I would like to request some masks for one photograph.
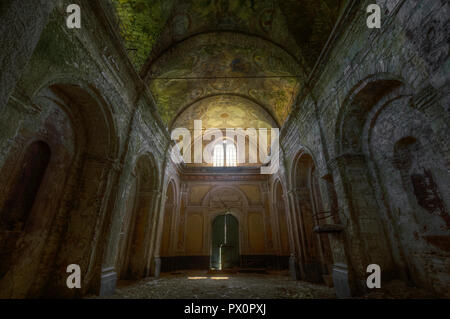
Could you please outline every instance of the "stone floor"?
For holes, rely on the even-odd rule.
[[[158,279],[150,278],[137,282],[119,282],[115,295],[107,298],[134,298],[179,299],[279,299],[283,298],[290,299],[315,298],[335,298],[334,289],[325,286],[292,280],[286,272],[272,272],[268,274],[243,273],[227,274],[210,274],[205,271],[185,271],[169,274],[163,274]]]
[[[427,291],[414,287],[409,286],[402,281],[398,280],[394,280],[387,283],[383,283],[381,289],[375,289],[369,293],[365,295],[360,297],[359,299],[434,299],[438,297]]]
[[[336,298],[334,289],[327,286],[292,280],[286,272],[272,272],[264,274],[253,273],[211,274],[204,271],[181,271],[169,274],[162,274],[160,278],[149,278],[136,282],[120,281],[114,295],[106,298],[117,299],[145,299],[149,298],[154,299],[325,299]],[[358,298],[367,299],[401,299],[434,298],[431,294],[418,288],[410,287],[400,281],[393,281],[383,285],[382,289],[373,291],[366,295]]]

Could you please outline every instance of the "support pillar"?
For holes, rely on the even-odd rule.
[[[343,221],[345,228],[345,247],[347,263],[335,263],[334,268],[335,284],[341,286],[344,296],[350,290],[352,295],[358,295],[367,292],[366,281],[367,275],[366,271],[368,264],[379,264],[383,272],[389,272],[393,265],[388,243],[379,216],[379,211],[372,187],[370,183],[366,160],[363,154],[348,154],[339,155],[329,164],[333,171],[334,182],[339,203],[339,218]],[[343,281],[348,281],[350,289],[343,287]]]

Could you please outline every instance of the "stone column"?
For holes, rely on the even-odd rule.
[[[157,225],[154,253],[154,276],[158,278],[160,276],[161,268],[161,261],[160,254],[162,238],[163,234],[164,220],[165,216],[166,204],[168,197],[166,196],[161,196],[161,198],[159,208],[159,214],[158,212],[159,217],[156,225]]]
[[[277,209],[276,204],[271,200],[269,200],[268,205],[268,209],[274,221],[275,237],[274,247],[277,251],[281,251],[282,247],[281,240],[280,231],[280,223]],[[288,234],[288,238],[290,238],[289,236]]]
[[[304,237],[303,231],[301,228],[301,223],[299,223],[298,217],[299,208],[298,203],[296,199],[296,192],[293,190],[289,190],[287,194],[289,205],[288,213],[287,215],[289,227],[289,231],[291,246],[291,251],[290,264],[296,265],[295,269],[291,271],[295,271],[295,275],[296,279],[305,278],[305,273],[303,265],[301,261],[303,257],[302,251],[305,252],[304,241],[300,239]]]
[[[158,191],[152,190],[148,191],[142,191],[137,194],[137,199],[138,205],[143,205],[138,207],[139,211],[136,212],[136,218],[138,218],[142,210],[145,214],[145,217],[143,219],[146,225],[142,226],[135,223],[135,228],[133,232],[133,236],[136,236],[136,227],[143,227],[145,233],[144,237],[142,241],[142,245],[138,245],[143,250],[137,250],[134,256],[131,256],[130,263],[134,261],[135,273],[131,274],[137,279],[149,275],[149,261],[151,257],[151,249],[152,245],[151,241],[152,237],[152,233],[154,232],[153,225],[154,214],[153,213],[155,196],[156,198],[158,195]],[[132,244],[131,251],[134,251],[133,245],[138,244],[133,241]]]
[[[333,258],[332,274],[334,286],[338,297],[341,298],[347,298],[352,296],[348,276],[348,260],[346,255],[345,238],[345,233],[341,232],[332,232],[328,234],[330,241],[330,246]],[[339,214],[339,211],[336,193],[334,186],[332,174],[325,174],[322,178],[325,184],[325,188],[328,195],[329,202],[327,208],[330,212],[330,217],[326,219],[327,223],[338,226],[343,227]]]
[[[310,184],[310,193],[314,217],[313,218],[315,227],[320,226],[320,214],[319,216],[320,211],[322,203],[322,195],[319,189],[315,189],[314,186],[315,181],[319,181],[319,172],[315,169],[312,174],[312,180]],[[324,249],[325,249],[323,241],[321,234],[317,234],[319,253],[322,265],[321,266],[323,275],[328,272],[326,265],[326,259],[324,255]],[[316,186],[320,188],[320,184],[318,182]]]
[[[156,240],[157,239],[158,227],[160,217],[159,210],[160,204],[160,200],[162,193],[158,190],[153,190],[151,198],[152,203],[151,208],[151,214],[150,227],[151,231],[148,235],[148,240],[149,244],[146,271],[146,276],[149,276],[155,272],[155,264],[153,263],[155,254]]]
[[[65,236],[61,240],[62,245],[59,250],[57,260],[57,271],[53,274],[48,291],[53,291],[52,295],[60,297],[68,297],[81,296],[90,291],[98,291],[100,287],[101,255],[103,242],[101,238],[103,226],[110,207],[109,202],[112,187],[111,182],[115,173],[111,170],[113,161],[96,155],[84,153],[80,161],[81,165],[70,179],[76,182],[73,186],[71,200],[65,213],[66,225]],[[66,286],[67,273],[64,271],[69,264],[77,264],[81,267],[82,285],[82,290],[68,290]]]
[[[113,232],[118,230],[120,233],[121,225],[121,214],[119,210],[115,211],[116,215],[115,216],[113,211],[103,227],[104,229],[103,233],[105,237],[103,238],[109,238],[108,242],[104,245],[104,250],[101,270],[99,294],[101,296],[105,296],[113,294],[115,290],[118,276],[115,267],[118,250],[119,237]],[[117,203],[117,199],[120,175],[123,171],[123,167],[118,161],[112,162],[112,174],[114,174],[115,184],[111,193],[117,196],[110,196],[109,203],[110,201],[110,210],[113,210]]]
[[[366,292],[366,269],[369,264],[377,264],[381,266],[382,271],[389,271],[393,265],[388,243],[379,216],[379,211],[375,196],[369,180],[369,175],[364,155],[360,154],[343,154],[331,161],[330,166],[333,170],[333,176],[339,203],[339,217],[343,222],[345,226],[346,251],[349,263],[347,264],[336,265],[333,275],[335,283],[348,281],[350,291],[342,291],[348,294],[360,294]]]
[[[185,223],[186,213],[186,206],[188,202],[188,199],[187,184],[183,183],[181,185],[180,203],[179,207],[179,211],[177,211],[178,215],[178,219],[177,221],[178,229],[177,227],[178,233],[176,238],[177,240],[176,247],[175,247],[177,252],[183,254],[185,249],[185,227],[186,221]]]
[[[270,201],[269,188],[267,184],[268,183],[264,183],[263,182],[261,192],[262,190],[262,201],[264,208],[264,213],[263,211],[264,216],[265,226],[266,240],[265,240],[267,247],[266,246],[267,251],[273,252],[274,248],[273,237],[272,216],[274,215],[270,208]]]

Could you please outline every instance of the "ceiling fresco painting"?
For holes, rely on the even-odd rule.
[[[172,128],[181,127],[193,129],[194,120],[202,120],[203,129],[212,128],[226,129],[227,128],[271,128],[277,126],[270,114],[259,105],[252,101],[239,96],[229,95],[218,95],[200,100],[184,110],[174,123]]]
[[[117,14],[121,23],[121,33],[124,39],[126,48],[137,71],[141,69],[148,57],[161,32],[169,17],[173,7],[175,0],[112,0],[117,10]]]
[[[273,114],[278,124],[283,123],[300,88],[300,77],[297,77],[299,66],[293,58],[280,48],[258,38],[234,33],[218,33],[213,36],[205,34],[188,39],[164,55],[153,64],[148,77],[150,88],[161,110],[161,117],[168,123],[178,115],[180,110],[201,98],[219,94],[230,94],[241,95],[256,101]]]
[[[187,119],[205,119],[204,110],[208,109],[208,123],[224,123],[220,116],[226,113],[214,107],[206,108],[205,101],[212,101],[230,113],[241,111],[247,106],[253,111],[255,107],[259,108],[260,122],[281,127],[290,113],[296,98],[324,45],[339,14],[345,0],[176,0],[167,1],[157,0],[114,0],[118,5],[119,16],[123,21],[126,44],[133,49],[135,66],[147,84],[154,98],[161,117],[170,129],[176,123],[187,123]],[[237,125],[240,118],[238,114],[233,125]],[[138,13],[137,17],[130,18],[133,12]],[[219,111],[215,114],[211,114],[213,108]],[[155,11],[149,15],[150,8]],[[216,122],[211,120],[215,116]],[[217,96],[223,97],[208,99]]]

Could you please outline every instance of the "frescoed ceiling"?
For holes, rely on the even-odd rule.
[[[241,128],[245,129],[250,128],[268,128],[277,127],[277,125],[273,120],[272,116],[259,105],[256,103],[243,97],[234,95],[217,95],[199,100],[192,105],[186,108],[177,118],[171,128],[184,128],[193,129],[194,120],[202,120],[203,129],[212,128]]]
[[[165,25],[172,11],[175,0],[111,0],[113,4],[117,9],[117,14],[120,20],[122,35],[125,41],[126,48],[129,54],[131,60],[135,67],[138,71],[142,68]]]
[[[126,45],[138,47],[134,51],[136,67],[152,92],[160,114],[169,129],[176,123],[186,123],[187,119],[201,119],[207,117],[209,122],[216,115],[218,124],[223,113],[218,108],[205,106],[206,101],[214,102],[230,112],[239,110],[261,108],[256,114],[260,114],[260,124],[267,123],[281,127],[289,114],[298,93],[303,86],[319,55],[346,0],[131,0],[114,0],[118,5],[119,16],[125,16],[124,38],[141,39]],[[203,111],[217,109],[217,114],[210,113],[206,116]],[[157,14],[148,14],[149,8],[155,8]],[[233,125],[240,125],[238,115]],[[142,56],[147,56],[146,63],[142,62]],[[137,15],[134,19],[133,9]]]
[[[300,68],[299,64],[286,52],[269,42],[256,37],[228,32],[202,34],[184,41],[156,60],[152,66],[147,78],[151,90],[160,109],[162,118],[169,124],[186,106],[194,103],[198,100],[213,95],[240,95],[255,101],[270,112],[278,125],[284,122],[288,114],[289,107],[293,102],[300,88],[300,78],[295,77]]]

